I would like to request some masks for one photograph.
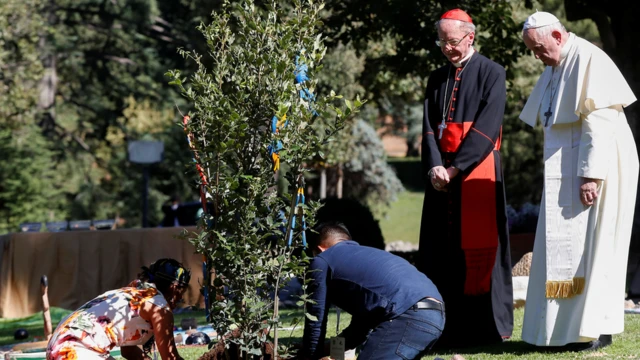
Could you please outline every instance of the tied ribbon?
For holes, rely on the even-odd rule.
[[[308,107],[314,116],[318,116],[317,112],[313,107],[316,97],[305,84],[310,80],[307,74],[308,70],[308,66],[300,62],[300,57],[298,54],[295,59],[295,67],[294,74],[295,76],[294,83],[300,87],[299,96],[301,100],[308,104]],[[280,167],[280,157],[279,152],[283,147],[281,140],[273,140],[271,144],[268,147],[269,156],[271,157],[274,172],[278,171]],[[280,129],[285,128],[287,124],[286,113],[279,119],[275,114],[271,120],[271,128],[272,134],[276,135],[280,133]]]
[[[310,80],[307,74],[308,68],[307,64],[300,63],[300,56],[298,55],[295,60],[296,67],[294,72],[295,76],[295,84],[300,85],[299,95],[301,99],[309,103],[309,109],[314,116],[318,116],[318,114],[311,104],[316,100],[315,95],[306,86],[306,81]]]
[[[296,202],[294,207],[292,210],[294,211],[292,219],[291,232],[290,230],[287,246],[291,246],[293,238],[294,229],[296,224],[296,217],[299,213],[301,218],[302,236],[302,242],[304,247],[307,248],[306,233],[305,234],[306,226],[306,222],[304,214],[304,206],[305,202],[304,189],[304,178],[301,177],[297,192]]]
[[[205,187],[208,184],[207,177],[200,163],[200,159],[195,144],[195,138],[192,132],[188,131],[188,124],[191,119],[189,115],[185,115],[183,118],[183,127],[187,137],[188,145],[193,154],[192,161],[195,163],[197,171],[201,180],[200,188],[201,206],[204,214],[207,214],[207,203]],[[206,318],[209,319],[209,284],[205,281],[204,299],[206,312]],[[203,279],[208,279],[207,272],[207,257],[203,254],[203,261],[202,265]]]
[[[280,159],[279,152],[283,147],[281,140],[274,140],[268,148],[269,154],[272,159],[274,172],[278,171],[280,167]],[[272,133],[276,135],[280,133],[280,129],[285,127],[288,122],[286,118],[286,114],[284,114],[281,119],[274,115],[271,121],[271,129]]]
[[[183,122],[184,130],[187,135],[188,146],[193,153],[192,161],[195,163],[197,170],[202,182],[201,187],[201,193],[202,191],[202,187],[207,185],[208,183],[206,175],[203,169],[200,164],[200,160],[197,149],[196,149],[194,144],[195,140],[194,136],[188,129],[188,124],[190,120],[190,116],[186,114],[183,118]]]

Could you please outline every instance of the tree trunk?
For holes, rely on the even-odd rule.
[[[44,133],[54,132],[55,128],[55,99],[58,81],[56,67],[56,57],[54,48],[49,38],[49,35],[44,32],[40,35],[39,44],[39,50],[42,55],[41,60],[44,68],[43,77],[39,84],[39,92],[38,109],[41,115],[39,124],[42,128]],[[50,0],[46,11],[48,12],[47,21],[50,28],[54,27],[56,22],[55,10],[55,0]]]
[[[327,173],[326,168],[323,167],[320,172],[320,189],[319,193],[320,199],[324,199],[326,198],[327,190]]]
[[[343,180],[344,176],[343,171],[343,165],[339,164],[337,168],[338,176],[336,188],[336,197],[341,200],[343,193]]]

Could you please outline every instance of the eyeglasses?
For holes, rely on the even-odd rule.
[[[446,45],[450,45],[448,46],[454,47],[458,46],[471,32],[469,32],[465,35],[461,38],[462,39],[456,40],[454,39],[446,41],[445,40],[439,39],[435,41],[436,45],[440,47],[444,47]]]

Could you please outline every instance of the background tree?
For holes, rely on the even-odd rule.
[[[38,59],[38,38],[46,20],[38,15],[44,4],[37,0],[7,0],[0,8],[0,159],[0,233],[16,230],[19,223],[30,221],[39,221],[62,207],[56,196],[59,192],[55,184],[54,167],[50,160],[55,154],[41,135],[36,124],[40,113],[37,108],[38,98],[38,84],[43,74],[43,68]]]
[[[335,39],[346,43],[351,42],[358,51],[378,52],[366,63],[361,82],[371,92],[374,98],[381,98],[388,88],[382,80],[389,77],[420,83],[419,78],[411,78],[416,75],[424,79],[431,71],[445,63],[445,59],[440,50],[435,44],[437,33],[434,26],[439,17],[447,10],[456,7],[464,8],[471,15],[478,27],[477,42],[482,48],[483,53],[504,66],[510,71],[511,66],[522,53],[523,48],[517,34],[520,27],[512,20],[512,4],[506,1],[439,1],[435,0],[423,1],[395,0],[379,1],[348,0],[327,2],[331,13],[327,21],[329,33]],[[398,86],[399,82],[395,80],[394,85]],[[409,86],[406,90],[415,90]],[[422,101],[422,95],[416,98]]]
[[[174,25],[162,17],[173,14],[163,12],[169,2],[138,0],[121,3],[97,1],[78,2],[57,0],[47,9],[55,15],[51,16],[53,29],[47,43],[53,56],[57,81],[54,89],[56,102],[51,116],[45,117],[40,126],[61,153],[59,170],[68,180],[64,189],[69,202],[70,216],[76,218],[112,217],[117,214],[128,217],[129,226],[140,225],[141,181],[140,171],[127,162],[126,144],[145,134],[126,130],[140,128],[135,123],[151,113],[141,113],[135,109],[137,102],[150,104],[151,110],[166,114],[163,119],[153,115],[155,133],[172,130],[174,135],[164,139],[182,139],[181,146],[172,146],[187,159],[186,143],[179,128],[171,126],[176,119],[165,111],[174,105],[169,99],[175,98],[175,93],[162,83],[165,69],[174,65],[176,60],[175,47],[185,40],[185,34],[176,33]],[[185,190],[175,183],[170,190],[159,188],[153,176],[150,193],[151,225],[158,224],[160,206],[168,194]],[[182,167],[177,168],[170,160],[155,167],[154,175],[185,172]],[[188,7],[191,2],[181,1],[181,5]],[[168,57],[170,47],[173,54]]]
[[[324,158],[316,162],[318,173],[324,171],[327,181],[325,197],[349,197],[370,208],[382,208],[396,199],[397,194],[403,190],[402,184],[388,163],[384,147],[373,126],[378,113],[374,107],[366,104],[361,113],[346,125],[345,130],[338,134],[334,140],[323,147]],[[367,58],[365,54],[358,56],[352,46],[339,43],[329,51],[323,62],[323,68],[318,74],[318,89],[322,92],[333,90],[348,98],[359,96],[366,96],[366,91],[359,81]],[[312,182],[315,190],[320,188],[319,175]],[[325,127],[320,124],[315,125],[316,131],[323,132]],[[314,191],[314,198],[318,199],[321,191]]]
[[[33,196],[34,205],[29,198],[14,199],[16,194],[4,194],[3,198],[13,209],[10,223],[0,227],[0,232],[17,230],[17,224],[26,220],[40,221],[125,216],[128,221],[126,226],[140,226],[141,173],[127,161],[126,146],[129,141],[143,137],[165,140],[166,160],[154,168],[150,186],[150,225],[155,226],[161,217],[160,206],[171,194],[179,194],[185,200],[193,199],[195,188],[184,179],[184,160],[190,157],[182,129],[175,126],[174,104],[181,101],[174,90],[165,84],[164,73],[166,69],[185,62],[175,51],[177,46],[206,47],[205,41],[192,41],[196,25],[209,16],[210,10],[221,3],[196,0],[166,1],[130,1],[124,2],[49,0],[12,1],[0,2],[2,28],[0,32],[0,111],[3,134],[8,137],[18,133],[20,139],[31,139],[20,146],[31,146],[29,166],[38,163],[47,165],[36,169],[8,164],[11,160],[22,161],[23,153],[3,144],[5,167],[9,169],[21,169],[32,176],[30,182],[19,181],[21,193]],[[10,189],[5,182],[18,175],[3,171],[0,188]],[[151,131],[140,131],[137,121],[143,121]],[[18,211],[20,206],[48,211]],[[46,185],[24,188],[29,184],[41,181]],[[36,200],[46,201],[48,206],[40,206]],[[149,125],[148,115],[155,123]]]

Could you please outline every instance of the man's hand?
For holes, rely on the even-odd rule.
[[[430,169],[428,173],[431,183],[435,190],[440,191],[447,191],[445,187],[449,182],[450,180],[448,172],[443,166],[436,166]]]
[[[583,183],[580,187],[580,199],[582,203],[586,206],[593,205],[595,201],[598,196],[598,190],[602,181],[601,179],[582,178]]]
[[[459,173],[460,171],[459,169],[452,166],[446,169],[448,176],[450,180],[454,179]]]

